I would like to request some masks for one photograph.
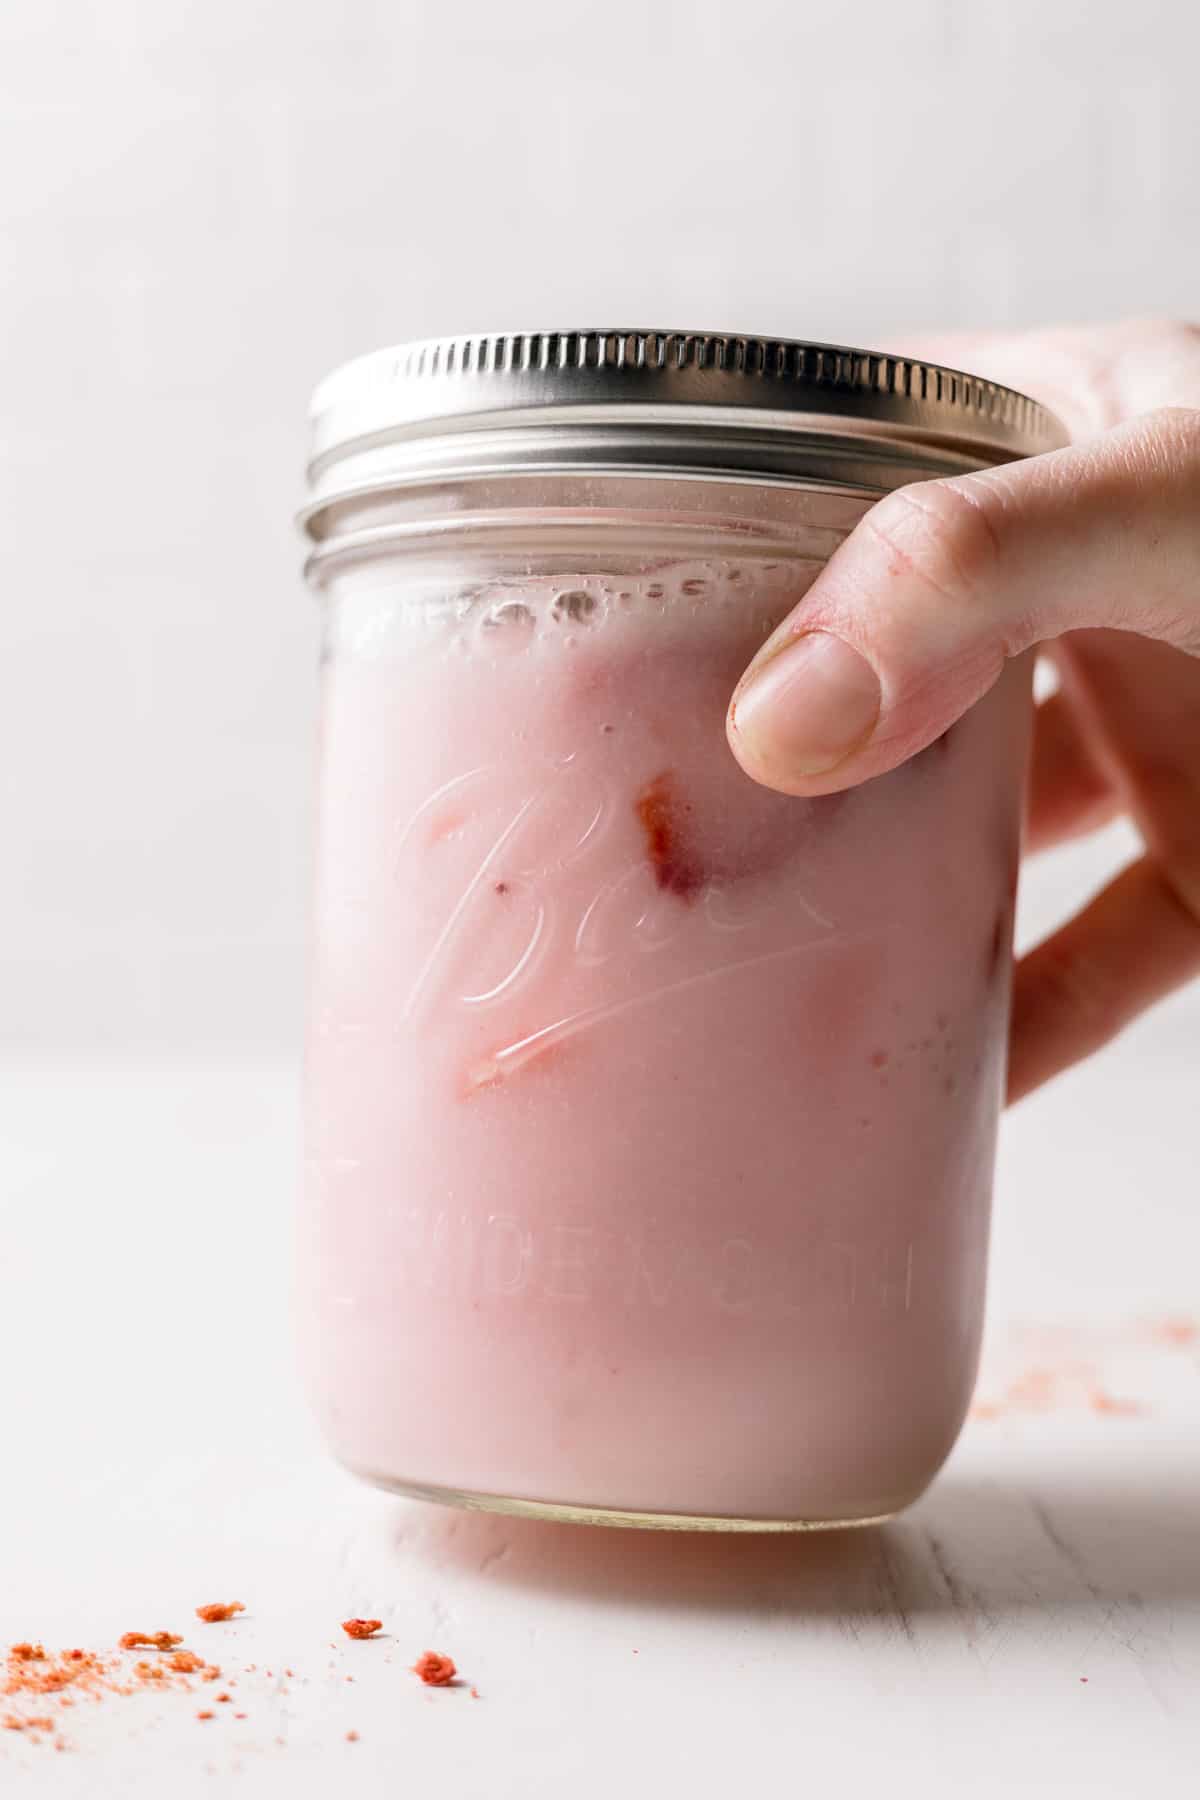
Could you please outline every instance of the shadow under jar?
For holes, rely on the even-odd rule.
[[[1020,659],[955,728],[898,771],[844,794],[806,801],[761,790],[733,762],[724,735],[725,706],[744,665],[874,500],[901,483],[1006,461],[1060,442],[1060,427],[1034,403],[974,377],[849,349],[682,334],[585,332],[439,341],[370,355],[330,377],[316,394],[308,528],[325,632],[300,1294],[308,1385],[332,1449],[355,1472],[390,1489],[456,1503],[644,1526],[774,1529],[867,1522],[897,1512],[924,1490],[956,1439],[973,1387],[982,1319],[994,1141],[1002,1090],[1030,667]]]

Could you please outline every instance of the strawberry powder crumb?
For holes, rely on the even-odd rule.
[[[1095,1388],[1090,1395],[1090,1404],[1093,1411],[1103,1414],[1121,1416],[1140,1416],[1147,1410],[1137,1401],[1121,1399],[1110,1394],[1102,1388]]]
[[[45,1652],[42,1645],[28,1642],[19,1642],[12,1645],[9,1653],[11,1657],[19,1662],[41,1661],[45,1659]]]
[[[211,1721],[216,1715],[210,1710],[200,1710],[196,1716],[199,1721]]]
[[[472,1686],[470,1690],[470,1697],[478,1701],[481,1697],[476,1686]]]
[[[221,1692],[215,1698],[218,1703],[231,1703],[231,1695],[227,1692]]]
[[[229,1602],[211,1603],[195,1608],[197,1618],[206,1623],[226,1622],[246,1610],[243,1602]]]
[[[457,1673],[456,1666],[452,1658],[437,1652],[425,1651],[411,1668],[426,1685],[442,1687],[454,1684]]]
[[[1166,1319],[1160,1322],[1154,1334],[1160,1341],[1174,1347],[1185,1348],[1194,1344],[1200,1339],[1200,1328],[1195,1321],[1189,1318],[1176,1317]]]
[[[359,1742],[359,1733],[355,1730],[349,1730],[346,1734],[346,1741],[351,1742]]]
[[[364,1640],[370,1638],[380,1631],[382,1627],[382,1621],[378,1619],[352,1618],[342,1622],[342,1629],[351,1639]]]
[[[0,1695],[15,1701],[12,1709],[0,1717],[9,1729],[31,1733],[31,1741],[37,1741],[37,1734],[53,1730],[53,1721],[32,1706],[52,1698],[59,1708],[72,1708],[80,1697],[97,1702],[109,1697],[174,1690],[191,1691],[194,1676],[210,1679],[210,1670],[189,1651],[175,1650],[161,1658],[125,1660],[121,1655],[96,1653],[77,1648],[47,1653],[37,1645],[38,1655],[28,1654],[24,1646],[13,1646],[0,1672]],[[168,1633],[127,1635],[156,1649],[179,1643],[179,1639]],[[55,1748],[68,1748],[61,1739],[55,1739]]]
[[[120,1638],[118,1647],[123,1650],[129,1650],[140,1647],[151,1647],[164,1651],[173,1650],[183,1641],[182,1635],[161,1631],[154,1633],[147,1633],[136,1631],[128,1631]]]

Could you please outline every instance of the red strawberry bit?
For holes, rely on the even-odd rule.
[[[432,1651],[425,1651],[413,1666],[413,1670],[426,1685],[440,1687],[452,1685],[455,1681],[457,1670],[453,1659],[443,1654]]]
[[[677,779],[669,770],[657,776],[642,789],[635,802],[635,810],[645,835],[647,856],[658,886],[686,901],[693,900],[706,883],[707,877],[693,853],[682,842],[683,821],[692,808],[679,797]]]

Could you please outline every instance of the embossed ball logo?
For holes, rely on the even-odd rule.
[[[397,853],[397,874],[404,878],[421,856],[455,853],[464,875],[456,897],[407,989],[401,1020],[426,1025],[445,1007],[496,1015],[496,1046],[466,1071],[467,1091],[492,1086],[586,1031],[700,985],[719,982],[766,960],[790,958],[827,941],[833,924],[797,895],[786,942],[758,946],[743,939],[763,917],[778,913],[760,882],[743,882],[707,870],[680,777],[663,769],[631,791],[587,759],[574,754],[530,771],[532,779],[521,785],[510,770],[477,766],[444,784],[420,806],[404,828]]]

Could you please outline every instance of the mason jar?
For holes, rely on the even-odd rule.
[[[759,1530],[867,1523],[895,1513],[922,1492],[956,1440],[972,1391],[981,1331],[995,1134],[1003,1084],[1020,811],[1031,703],[1029,659],[1014,661],[969,715],[911,762],[861,787],[819,799],[784,797],[751,783],[728,752],[723,717],[739,673],[868,508],[901,483],[993,465],[1062,441],[1058,424],[1031,401],[983,380],[918,362],[813,344],[691,334],[586,331],[438,340],[369,355],[331,376],[314,396],[308,567],[325,619],[300,1293],[308,1385],[329,1445],[347,1467],[386,1489],[461,1505],[612,1523]]]

